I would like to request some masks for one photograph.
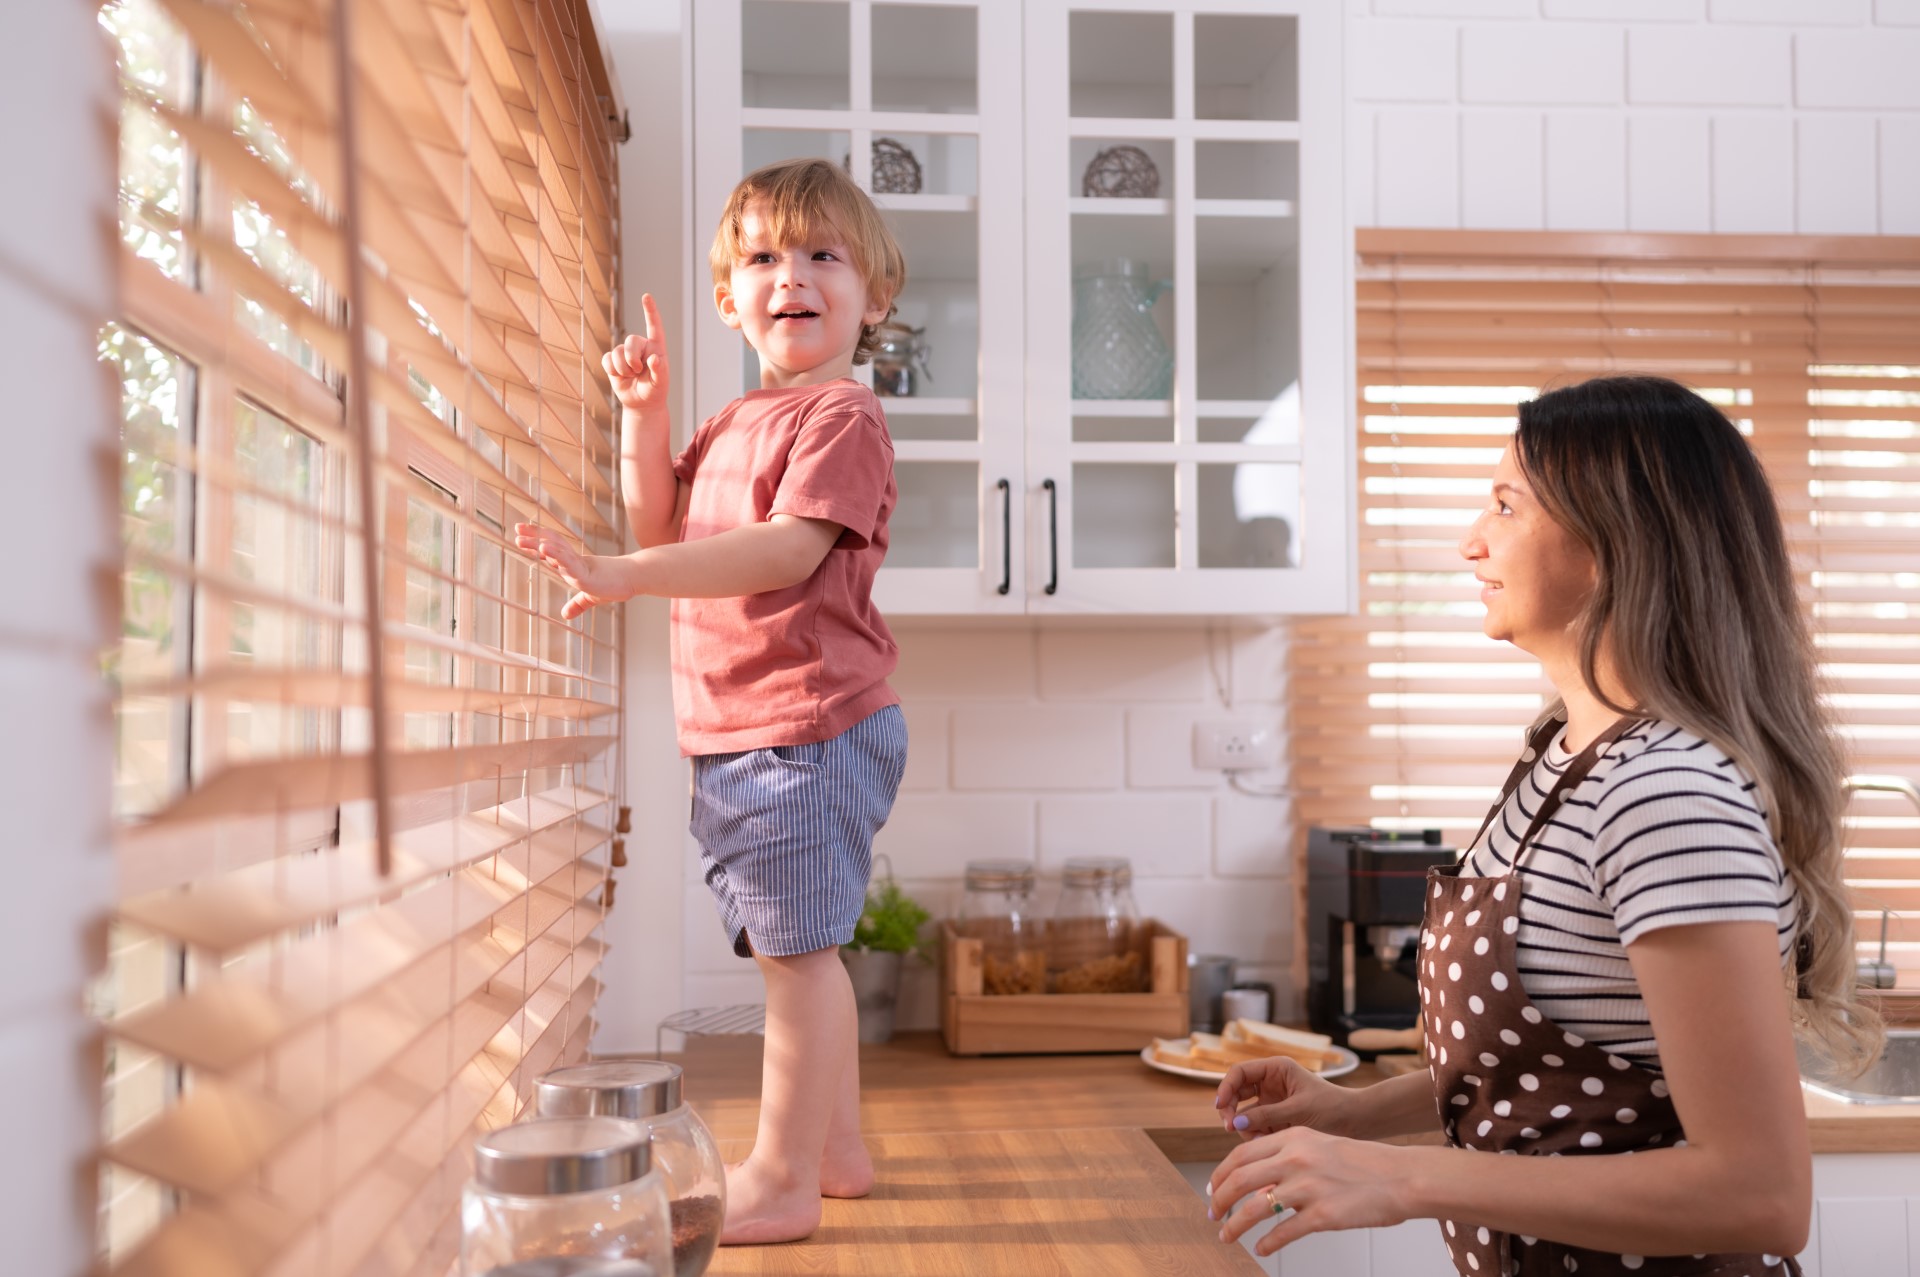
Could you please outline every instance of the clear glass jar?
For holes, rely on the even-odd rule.
[[[1117,857],[1070,858],[1063,867],[1063,889],[1047,931],[1047,958],[1049,990],[1056,993],[1116,993],[1141,990],[1148,967],[1131,887],[1131,862]]]
[[[462,1277],[670,1277],[673,1273],[669,1207],[665,1181],[653,1167],[648,1129],[640,1122],[597,1116],[527,1121],[486,1133],[475,1140],[475,1172],[462,1197]]]
[[[674,1277],[700,1277],[712,1260],[725,1217],[725,1165],[709,1128],[682,1099],[682,1069],[678,1065],[646,1058],[606,1057],[542,1074],[535,1086],[535,1111],[543,1118],[583,1115],[604,1115],[643,1122],[651,1134],[653,1165],[665,1182],[669,1205]]]
[[[965,872],[965,891],[954,929],[958,935],[982,941],[984,974],[983,991],[987,994],[1038,994],[1046,990],[1046,958],[1044,944],[1044,921],[1035,914],[1032,899],[1036,876],[1031,862],[1011,860],[968,861]]]

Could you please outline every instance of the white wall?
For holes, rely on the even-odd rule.
[[[1356,226],[1890,234],[1920,234],[1920,0],[1349,0],[1349,221]],[[909,783],[880,842],[903,878],[938,910],[952,907],[963,861],[982,854],[1035,854],[1044,868],[1079,850],[1132,856],[1141,906],[1186,928],[1200,947],[1239,953],[1278,978],[1290,947],[1284,803],[1238,796],[1183,765],[1191,721],[1225,711],[1205,662],[1206,628],[1192,623],[1105,631],[915,624],[903,625],[902,692],[913,737]],[[641,927],[630,881],[615,917],[601,1043],[651,1044],[660,1006],[759,1000],[757,977],[726,950],[684,838],[684,798],[635,817],[647,822],[645,891],[680,892],[683,908],[677,932],[656,899]],[[659,96],[679,81],[679,0],[602,0],[626,93],[660,102],[623,155],[629,294],[686,266],[670,163],[635,164],[636,147],[655,155],[685,126],[678,102]],[[1239,630],[1232,638],[1236,704],[1275,717],[1284,654],[1278,631]],[[908,1023],[933,1023],[929,972],[910,981]],[[658,741],[659,725],[636,696],[635,738]],[[674,781],[636,774],[636,781],[683,795],[684,774],[662,762]],[[659,673],[631,664],[635,686]],[[711,210],[682,214],[703,229]]]
[[[0,381],[9,396],[5,433],[11,470],[7,588],[0,592],[0,696],[9,724],[0,740],[0,810],[7,814],[0,856],[7,877],[0,920],[0,1091],[11,1099],[0,1114],[0,1147],[11,1151],[0,1179],[0,1227],[9,1272],[77,1275],[91,1266],[95,1200],[90,1154],[99,1134],[99,1036],[84,1012],[84,986],[104,955],[103,918],[111,900],[112,866],[108,848],[112,748],[108,698],[98,661],[114,628],[118,514],[114,385],[93,358],[96,328],[113,313],[115,101],[111,58],[89,2],[8,6],[0,26],[0,147],[8,157],[13,190],[34,194],[0,201]]]
[[[664,601],[646,599],[627,608],[628,801],[633,809],[627,868],[619,871],[616,904],[602,932],[612,946],[602,968],[606,987],[596,1011],[599,1027],[592,1049],[599,1052],[652,1050],[658,1021],[684,1006],[682,950],[687,780],[674,738]],[[686,0],[596,0],[603,27],[603,45],[618,74],[633,133],[619,155],[623,254],[619,279],[624,315],[631,328],[641,327],[641,294],[654,292],[668,330],[672,405],[677,423],[682,421],[693,372],[684,319],[693,258],[683,250],[690,158],[690,122],[684,109]]]
[[[875,843],[912,894],[942,917],[958,908],[965,861],[981,858],[1031,858],[1041,868],[1041,910],[1050,911],[1063,860],[1079,854],[1130,856],[1139,908],[1185,932],[1198,951],[1229,953],[1245,960],[1247,976],[1287,985],[1293,933],[1285,841],[1286,801],[1232,792],[1220,774],[1194,771],[1190,744],[1195,721],[1230,717],[1277,724],[1284,685],[1276,632],[1177,625],[1148,628],[953,627],[916,620],[896,623],[903,655],[894,684],[904,703],[910,739],[908,773],[890,823]],[[690,1005],[759,1000],[759,980],[750,965],[732,956],[697,873],[687,878],[686,987]],[[933,970],[910,969],[901,1014],[903,1028],[937,1024]]]
[[[1920,0],[1350,0],[1350,200],[1352,221],[1361,226],[1832,234],[1916,234],[1920,224]]]

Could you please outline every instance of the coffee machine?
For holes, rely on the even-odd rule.
[[[1428,868],[1453,864],[1459,853],[1441,843],[1441,830],[1384,830],[1364,827],[1310,828],[1308,852],[1309,1014],[1313,1028],[1344,1045],[1353,1029],[1409,1029],[1418,1022],[1417,957]]]

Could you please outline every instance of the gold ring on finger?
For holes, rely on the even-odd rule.
[[[1270,1186],[1264,1192],[1264,1197],[1273,1215],[1283,1214],[1287,1208],[1284,1204],[1276,1198],[1274,1188]]]

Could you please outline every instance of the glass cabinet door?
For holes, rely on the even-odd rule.
[[[1023,433],[1019,63],[994,52],[1018,49],[1019,6],[913,0],[705,0],[696,7],[695,233],[703,244],[729,191],[744,173],[782,159],[818,156],[844,166],[873,196],[906,255],[907,280],[881,352],[854,372],[881,396],[894,446],[899,495],[887,561],[875,589],[879,604],[888,614],[1024,611],[1024,557],[1014,551],[1026,534],[1022,489]],[[703,418],[760,380],[756,356],[708,307],[697,319],[698,415]],[[703,261],[694,297],[709,293]],[[715,76],[736,91],[712,91]]]
[[[1051,0],[1026,6],[1028,473],[1036,531],[1029,567],[1034,610],[1246,613],[1345,610],[1351,598],[1350,268],[1342,213],[1340,4],[1335,0],[1139,4],[1128,0]]]

